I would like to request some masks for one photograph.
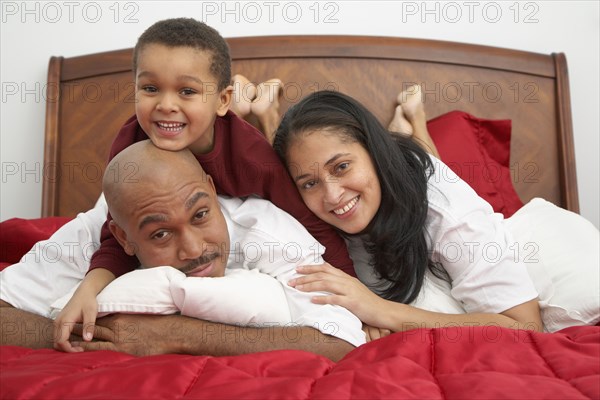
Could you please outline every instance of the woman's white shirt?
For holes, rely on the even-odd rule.
[[[434,174],[430,177],[428,193],[429,208],[425,227],[428,234],[428,246],[432,260],[441,264],[450,277],[451,285],[439,280],[428,271],[421,293],[413,305],[439,312],[459,312],[461,308],[468,312],[498,313],[538,297],[537,293],[522,259],[524,245],[515,242],[511,233],[504,225],[502,214],[494,213],[492,207],[480,197],[446,165],[435,157],[431,157],[435,168]],[[370,262],[371,256],[367,253],[361,237],[353,237],[347,240],[350,255],[353,260],[358,278],[377,293],[384,286]]]

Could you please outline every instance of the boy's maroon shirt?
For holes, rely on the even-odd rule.
[[[332,265],[355,277],[355,272],[344,241],[332,227],[314,215],[303,202],[285,167],[270,145],[258,130],[229,110],[225,117],[217,117],[214,127],[214,148],[210,153],[196,156],[204,170],[212,177],[218,194],[236,197],[244,197],[254,194],[270,201],[293,216],[326,248],[324,259]],[[90,270],[101,267],[112,271],[117,277],[138,267],[139,263],[136,257],[127,255],[108,228],[108,222],[112,219],[109,213],[106,223],[102,226],[100,247],[92,256]],[[149,139],[134,114],[122,127],[112,145],[109,160],[125,148],[137,142]]]

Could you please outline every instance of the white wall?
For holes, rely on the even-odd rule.
[[[164,18],[187,16],[203,20],[220,31],[224,37],[288,34],[345,34],[429,38],[489,45],[544,53],[565,52],[569,65],[580,203],[582,215],[599,226],[599,92],[599,3],[595,1],[457,1],[453,2],[423,1],[309,1],[287,2],[275,1],[133,2],[89,2],[69,1],[65,2],[3,1],[1,5],[1,79],[2,83],[0,125],[0,152],[2,169],[0,201],[0,221],[14,217],[35,218],[40,216],[41,192],[43,175],[44,89],[49,57],[53,55],[72,56],[131,47],[143,30],[156,21]]]

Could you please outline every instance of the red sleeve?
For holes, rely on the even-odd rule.
[[[301,198],[284,165],[270,145],[259,131],[251,125],[230,111],[224,118],[217,118],[215,125],[215,145],[211,153],[197,157],[206,172],[212,176],[219,193],[231,196],[242,197],[254,194],[270,201],[297,219],[326,249],[324,259],[332,265],[343,270],[352,276],[356,275],[344,241],[333,227],[321,220],[308,209]]]
[[[139,264],[137,257],[126,254],[123,248],[114,237],[108,228],[108,223],[112,219],[109,213],[101,231],[100,243],[100,247],[92,256],[89,270],[97,268],[104,268],[112,272],[116,277],[120,276],[137,268]],[[132,116],[121,129],[112,144],[109,156],[109,161],[117,154],[124,149],[134,143],[148,138],[139,125],[135,116]]]

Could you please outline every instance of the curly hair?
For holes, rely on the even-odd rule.
[[[135,46],[133,54],[133,68],[134,74],[137,69],[137,62],[139,54],[146,45],[153,44],[160,44],[169,47],[188,47],[209,52],[212,56],[210,71],[218,80],[218,90],[222,90],[230,84],[231,78],[231,60],[228,46],[224,38],[213,28],[204,23],[191,18],[176,18],[158,21],[141,34]]]
[[[285,163],[288,150],[294,138],[310,131],[325,129],[341,136],[343,140],[358,143],[369,152],[380,182],[382,199],[378,211],[364,231],[359,233],[365,240],[365,246],[371,257],[371,263],[382,280],[379,289],[381,296],[398,302],[409,303],[415,300],[421,289],[427,267],[438,277],[446,279],[446,274],[441,266],[432,262],[429,257],[428,240],[425,224],[428,210],[428,182],[433,172],[433,164],[428,154],[410,137],[391,133],[382,126],[374,115],[356,100],[339,92],[323,91],[312,93],[288,110],[276,132],[273,147]]]

